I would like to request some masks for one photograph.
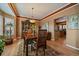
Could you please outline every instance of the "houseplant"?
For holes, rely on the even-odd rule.
[[[2,39],[4,38],[0,38],[0,56],[2,54],[5,44],[4,40]]]

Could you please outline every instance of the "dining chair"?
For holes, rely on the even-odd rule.
[[[37,43],[36,48],[36,55],[38,55],[38,51],[41,47],[43,50],[45,56],[46,43],[47,37],[47,30],[39,30]]]

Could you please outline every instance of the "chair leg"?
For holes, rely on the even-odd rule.
[[[24,47],[23,52],[25,52],[25,44]]]
[[[38,49],[36,49],[36,56],[38,56]]]
[[[26,56],[28,56],[28,39],[26,42]]]
[[[32,43],[31,45],[31,52],[32,50]]]
[[[23,52],[24,56],[25,55],[26,49],[25,43],[24,41]]]
[[[45,48],[43,48],[44,54],[45,57]]]

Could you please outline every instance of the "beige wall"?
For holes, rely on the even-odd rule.
[[[79,30],[69,30],[68,28],[67,33],[67,37],[66,42],[69,46],[70,45],[74,47],[78,47],[76,46],[77,40],[77,38],[79,38],[77,35],[77,33]]]
[[[43,19],[40,23],[41,26],[48,22],[48,27],[49,25],[48,30],[48,31],[52,33],[52,40],[54,40],[54,21],[51,17],[50,19],[44,20]]]
[[[76,43],[76,47],[79,48],[79,29],[77,32],[77,38]]]
[[[54,39],[54,21],[53,20],[59,18],[59,17],[63,17],[63,16],[70,16],[70,15],[79,14],[79,4],[78,5],[74,5],[75,6],[70,7],[62,11],[61,11],[45,19],[44,19],[41,21],[41,27],[44,23],[49,22],[51,24],[49,25],[49,29],[51,29],[50,31],[52,32],[52,39]],[[66,42],[69,45],[74,47],[79,47],[79,36],[77,34],[79,34],[79,30],[70,30],[67,28],[67,37],[66,37]],[[69,19],[68,19],[69,20]],[[52,28],[52,29],[51,28]]]

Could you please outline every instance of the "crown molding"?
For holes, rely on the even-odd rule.
[[[48,15],[41,19],[42,20],[47,18],[59,12],[72,6],[78,4],[76,3],[71,3],[58,10]]]
[[[29,19],[40,20],[38,19],[31,18],[22,16],[18,16],[16,17],[23,18]]]
[[[20,16],[19,15],[18,11],[14,3],[8,3],[9,6],[16,16]]]

